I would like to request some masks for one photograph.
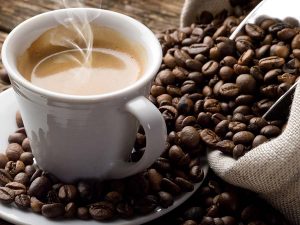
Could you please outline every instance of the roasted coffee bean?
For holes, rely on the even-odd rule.
[[[190,126],[187,126],[182,129],[182,130],[179,137],[180,137],[180,143],[186,146],[191,148],[196,147],[199,143],[200,141],[200,137],[198,132],[194,127]]]
[[[9,172],[4,169],[0,169],[0,184],[1,186],[5,186],[5,185],[13,180],[12,176],[9,174]]]
[[[249,144],[253,142],[251,141],[253,141],[255,137],[254,134],[248,131],[241,131],[234,134],[233,138],[233,142],[236,144]]]
[[[117,203],[116,210],[116,211],[120,217],[125,218],[130,218],[134,215],[134,211],[131,205],[127,203],[123,202],[122,202],[118,204]]]
[[[30,202],[31,204],[30,197],[30,196],[25,194],[21,194],[16,196],[15,197],[14,201],[16,205],[20,208],[25,209],[29,207],[30,207]]]
[[[21,183],[25,185],[26,185],[28,184],[30,179],[29,178],[27,174],[23,172],[21,172],[17,174],[16,175],[13,180],[15,182]]]
[[[221,106],[219,101],[215,99],[207,99],[206,101],[205,99],[204,106],[204,110],[208,112],[215,113],[219,113],[221,110]]]
[[[182,114],[186,114],[191,113],[189,112],[193,109],[194,105],[193,102],[189,97],[185,96],[181,97],[178,103],[177,107],[178,113]]]
[[[8,141],[10,143],[16,143],[20,145],[22,145],[23,140],[26,138],[26,135],[22,133],[14,133],[10,135],[9,134]]]
[[[172,205],[174,201],[173,197],[170,193],[162,191],[158,193],[159,197],[159,204],[164,208],[166,208]]]
[[[8,171],[11,176],[14,176],[21,172],[25,170],[25,166],[23,162],[19,160],[17,162],[11,161],[7,162],[6,167],[5,165],[5,170]]]
[[[153,167],[157,169],[157,170],[165,172],[171,170],[171,165],[168,159],[161,157],[159,158],[155,161],[153,166],[155,166]]]
[[[216,125],[215,129],[215,133],[220,136],[226,136],[224,135],[228,132],[228,128],[229,122],[228,120],[222,120],[221,122]]]
[[[256,80],[249,74],[242,74],[238,76],[236,80],[236,85],[238,85],[240,89],[239,89],[241,93],[246,94],[250,94],[254,92],[256,88]]]
[[[204,213],[204,212],[203,208],[199,207],[192,207],[188,209],[183,213],[183,216],[186,221],[187,220],[193,220],[198,221],[203,217]]]
[[[239,122],[233,121],[235,122],[230,122],[228,126],[228,129],[234,133],[235,133],[246,130],[247,126],[247,125],[241,122]]]
[[[114,207],[112,203],[106,201],[102,201],[102,202],[95,203],[90,206],[89,208],[89,212],[93,219],[101,221],[102,220],[106,220],[111,219],[114,215]]]
[[[180,187],[182,191],[187,192],[193,191],[194,189],[194,185],[188,180],[184,178],[180,177],[176,177],[175,179],[175,183]]]
[[[246,151],[245,146],[241,144],[237,144],[234,148],[232,154],[234,159],[237,159],[244,155]]]
[[[22,143],[22,147],[23,151],[27,152],[31,152],[31,147],[29,141],[29,139],[27,138],[25,138]]]
[[[30,152],[23,152],[20,156],[20,161],[22,161],[25,165],[29,165],[33,164],[33,154]]]
[[[41,211],[42,215],[48,218],[55,218],[63,216],[65,212],[65,208],[63,204],[59,203],[54,203],[50,204],[44,204],[41,209]]]
[[[16,195],[25,194],[26,192],[26,186],[24,184],[16,182],[10,182],[6,184],[5,187],[7,187],[14,191],[15,195],[16,197]]]
[[[197,122],[200,126],[205,127],[209,127],[209,125],[210,125],[212,121],[211,120],[211,115],[212,117],[211,113],[200,112],[197,118]]]
[[[267,122],[264,118],[260,117],[253,117],[249,122],[248,129],[251,131],[256,132],[260,131],[263,127],[267,126],[268,123]]]
[[[235,103],[238,105],[246,105],[251,104],[254,100],[254,96],[250,95],[240,95],[235,99]]]
[[[203,75],[207,76],[208,77],[212,77],[210,76],[214,75],[218,73],[219,65],[216,61],[210,60],[212,61],[210,61],[203,65],[202,70]]]
[[[281,58],[277,56],[269,56],[271,57],[264,58],[260,60],[259,59],[259,64],[260,68],[267,70],[269,70],[281,67],[285,62],[284,58]]]
[[[77,212],[77,207],[75,203],[73,202],[68,203],[65,207],[65,212],[64,217],[67,218],[74,218],[76,216]]]
[[[3,168],[1,169],[5,168],[6,165],[9,160],[7,156],[5,154],[1,153],[0,154],[0,168]]]
[[[198,182],[202,181],[204,177],[204,173],[201,167],[199,166],[193,166],[190,170],[189,175],[190,177],[193,182]]]
[[[169,179],[167,178],[163,178],[161,181],[161,186],[162,190],[169,192],[175,195],[177,195],[181,192],[181,188],[175,183]]]
[[[22,145],[20,145],[16,143],[12,143],[10,144],[9,144],[6,150],[6,156],[7,156],[9,160],[13,161],[17,161],[20,157],[20,155],[24,152],[21,146]]]
[[[3,204],[8,204],[13,202],[15,197],[15,195],[14,191],[7,187],[0,187],[0,202],[5,203]]]
[[[206,54],[209,50],[210,49],[208,45],[203,43],[198,43],[194,44],[190,45],[190,46],[187,50],[187,52],[191,55]]]
[[[19,128],[22,127],[24,127],[23,121],[19,110],[18,112],[17,110],[16,115],[16,123]]]
[[[59,199],[61,199],[63,201],[68,202],[72,201],[76,198],[77,192],[77,190],[75,186],[73,185],[64,185],[60,187],[58,194]]]
[[[177,162],[181,160],[185,155],[185,154],[182,149],[178,146],[177,145],[173,145],[169,150],[169,157],[172,161],[176,163]],[[199,135],[197,131],[198,137]]]
[[[32,165],[27,165],[25,168],[24,172],[27,174],[30,179],[30,181],[33,174],[34,174],[36,170],[34,166]]]
[[[163,176],[155,169],[149,169],[148,173],[148,177],[150,184],[151,188],[155,191],[157,191],[161,190],[161,182],[163,178]]]
[[[223,140],[219,142],[216,145],[216,149],[220,150],[221,151],[226,154],[231,155],[232,155],[232,152],[235,146],[236,145],[232,142],[234,141],[228,140]]]
[[[110,202],[114,204],[115,205],[120,202],[121,202],[123,198],[121,194],[122,193],[120,193],[116,191],[110,191],[112,192],[108,192],[105,196],[105,200]]]
[[[235,97],[239,94],[240,89],[238,85],[233,83],[226,83],[222,85],[219,90],[220,95],[226,97],[230,98]]]
[[[297,34],[293,39],[291,43],[292,50],[293,49],[300,49],[300,34]]]
[[[254,148],[268,141],[268,138],[266,136],[262,135],[257,135],[254,139],[252,143],[252,147]]]
[[[134,203],[134,209],[139,213],[145,215],[143,214],[147,214],[155,209],[158,205],[158,198],[156,196],[152,195],[147,195],[147,196],[137,199],[136,200]]]
[[[281,132],[280,128],[276,127],[278,126],[270,125],[266,125],[268,126],[263,127],[260,132],[263,135],[269,138],[278,136]]]
[[[161,82],[165,85],[171,85],[175,83],[175,76],[172,72],[171,70],[167,69],[166,70],[162,70],[157,76]]]
[[[246,24],[245,26],[245,30],[248,35],[252,38],[255,39],[262,39],[264,36],[264,30],[257,25],[255,24]]]
[[[32,196],[39,198],[41,198],[49,191],[51,187],[51,183],[50,183],[49,179],[44,176],[40,176],[42,177],[38,177],[34,180],[32,182],[29,187],[28,192],[29,195]]]
[[[156,99],[159,106],[168,105],[172,105],[172,97],[168,94],[161,94],[163,95],[159,95]]]
[[[88,220],[90,217],[89,209],[86,207],[78,207],[77,212],[77,217],[82,220]]]
[[[200,132],[200,136],[201,138],[208,147],[213,147],[211,148],[215,147],[216,143],[220,141],[220,139],[212,130],[208,129],[205,129]]]
[[[43,171],[41,169],[37,168],[35,168],[35,172],[34,173],[31,177],[30,179],[30,183],[32,183],[36,178],[40,177],[43,173]]]

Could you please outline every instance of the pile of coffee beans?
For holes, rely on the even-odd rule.
[[[0,201],[5,204],[13,203],[21,209],[27,208],[48,218],[70,218],[104,220],[123,218],[129,219],[135,216],[148,214],[158,207],[166,208],[172,205],[176,197],[194,189],[194,183],[202,181],[204,176],[202,156],[205,156],[207,148],[217,149],[237,159],[254,147],[280,134],[287,119],[268,121],[262,118],[263,114],[298,78],[300,40],[298,24],[292,20],[283,22],[273,19],[264,19],[258,24],[247,24],[242,34],[234,41],[227,38],[244,17],[243,11],[236,7],[235,17],[224,11],[215,16],[205,11],[198,19],[199,24],[183,28],[170,30],[158,35],[164,54],[163,62],[151,89],[150,100],[158,107],[164,118],[168,129],[168,139],[164,152],[147,171],[125,179],[101,182],[94,180],[82,180],[72,184],[64,184],[52,175],[40,169],[33,162],[33,157],[20,114],[17,112],[16,118],[19,129],[9,137],[9,144],[5,154],[0,154]],[[195,196],[174,213],[159,220],[156,224],[213,225],[255,224],[287,224],[280,214],[251,192],[230,186],[210,173],[206,185],[196,192]],[[130,157],[130,161],[138,161],[143,154],[146,142],[144,132],[140,128],[135,145],[136,150]],[[7,80],[7,74],[1,75]]]
[[[292,19],[285,21],[267,18],[261,18],[259,24],[247,24],[241,35],[234,40],[230,40],[228,36],[236,27],[240,20],[235,17],[227,17],[220,27],[212,26],[219,23],[212,20],[210,24],[195,25],[175,30],[170,30],[163,34],[158,36],[162,44],[164,52],[163,63],[152,87],[150,99],[159,109],[164,117],[168,127],[169,135],[169,143],[191,151],[199,145],[204,145],[212,149],[217,149],[237,159],[253,148],[279,135],[284,128],[287,118],[278,118],[268,121],[262,117],[278,98],[282,95],[298,80],[300,64],[300,29],[297,22]],[[200,141],[196,136],[196,130],[200,135]],[[193,134],[188,131],[193,127]]]
[[[153,225],[157,224],[162,225],[220,225],[218,224],[227,225],[286,225],[288,224],[280,213],[279,213],[254,194],[250,192],[230,185],[219,179],[212,172],[207,176],[209,177],[196,193],[193,195],[192,199],[187,201],[181,206],[162,218],[147,224],[148,225]]]

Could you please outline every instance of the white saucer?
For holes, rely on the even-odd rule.
[[[161,208],[157,208],[154,212],[144,216],[137,216],[132,219],[128,220],[121,219],[105,222],[94,221],[92,220],[85,221],[77,219],[69,220],[50,220],[40,215],[31,212],[30,210],[28,211],[21,210],[13,206],[7,206],[0,203],[0,217],[5,220],[15,224],[30,225],[57,225],[61,224],[84,225],[104,225],[102,224],[111,225],[136,225],[145,223],[155,219],[171,211],[184,202],[201,186],[202,182],[196,184],[193,192],[189,192],[180,196],[176,198],[174,204],[170,207],[166,209]],[[17,128],[15,120],[15,114],[18,108],[13,89],[11,88],[0,94],[0,152],[5,152],[6,147],[8,143],[7,140],[9,134],[13,133]],[[208,168],[206,165],[203,169],[206,177]]]

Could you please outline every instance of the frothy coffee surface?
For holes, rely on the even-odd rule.
[[[66,40],[72,41],[82,48],[79,37],[76,41],[76,36],[70,29],[60,26],[51,29],[41,35],[19,58],[18,65],[20,73],[28,80],[35,85],[48,90],[60,93],[75,95],[94,95],[113,92],[125,88],[138,80],[143,73],[144,60],[143,57],[143,49],[138,45],[136,45],[123,37],[118,32],[106,27],[102,27],[92,26],[93,29],[94,39],[92,51],[88,52],[88,50],[84,48],[80,50],[65,45]]]

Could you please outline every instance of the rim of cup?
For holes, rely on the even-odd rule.
[[[14,28],[9,34],[3,44],[1,55],[3,64],[9,75],[16,84],[33,92],[47,97],[48,98],[66,102],[91,102],[104,100],[108,100],[114,98],[126,98],[128,93],[135,92],[143,88],[153,79],[160,67],[162,59],[162,51],[160,43],[152,31],[142,23],[126,15],[112,11],[94,8],[70,8],[66,9],[59,9],[43,13],[30,18],[24,21]],[[56,13],[63,17],[68,18],[68,11],[75,13],[96,13],[105,14],[105,16],[109,16],[123,23],[125,22],[136,28],[142,36],[141,39],[146,36],[152,43],[143,43],[141,40],[141,45],[145,48],[146,56],[145,70],[141,77],[134,83],[122,89],[112,92],[95,95],[88,95],[84,96],[60,93],[41,88],[33,84],[21,75],[17,68],[16,61],[17,55],[13,55],[12,50],[15,41],[20,39],[23,31],[33,24],[44,22],[50,19],[55,20]],[[56,26],[49,26],[48,29],[49,29]],[[31,40],[31,44],[37,38]],[[107,24],[98,23],[104,26]],[[60,25],[58,21],[56,25]],[[118,30],[115,31],[122,33]]]

